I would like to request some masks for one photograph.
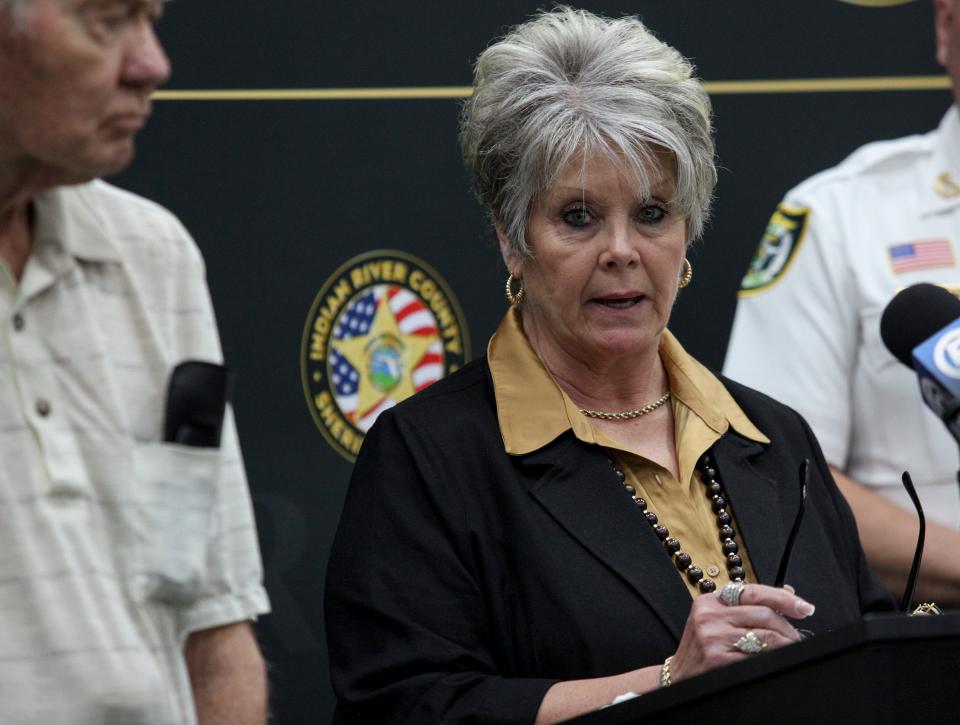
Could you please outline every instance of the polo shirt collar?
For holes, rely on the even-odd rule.
[[[77,260],[92,262],[121,263],[122,258],[108,231],[108,225],[100,212],[90,201],[88,189],[99,181],[77,186],[54,188],[40,194],[33,201],[36,221],[34,240],[36,247],[57,246]]]
[[[497,406],[498,421],[506,452],[511,455],[522,455],[540,449],[570,429],[579,440],[589,443],[598,443],[595,429],[548,373],[531,347],[523,330],[519,311],[510,309],[489,341],[487,352]],[[666,329],[661,337],[660,354],[668,374],[670,390],[675,400],[686,406],[720,436],[731,427],[746,438],[762,443],[770,443],[769,439],[752,423],[719,380],[686,352],[671,333]]]

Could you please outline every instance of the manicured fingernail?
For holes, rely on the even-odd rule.
[[[813,615],[815,611],[815,606],[812,604],[803,600],[801,600],[797,608],[803,617],[807,617]]]
[[[783,588],[791,593],[795,593],[795,588],[788,584],[783,584]]]

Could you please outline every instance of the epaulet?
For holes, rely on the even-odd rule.
[[[903,164],[931,154],[933,149],[933,131],[925,134],[918,134],[890,140],[874,141],[858,148],[837,165],[812,176],[793,189],[786,197],[813,191],[823,185],[873,173],[881,173],[888,169],[898,168]]]

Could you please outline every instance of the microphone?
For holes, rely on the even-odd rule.
[[[919,526],[918,539],[912,564],[901,600],[901,612],[908,614],[912,612],[912,604],[921,565],[925,539],[925,516],[917,493],[909,473],[905,471],[902,475],[902,482],[918,514]]]
[[[952,436],[960,443],[960,335],[960,300],[943,288],[927,283],[921,283],[905,288],[890,301],[882,314],[880,326],[881,338],[888,349],[898,360],[918,373],[922,397],[926,404],[945,424]]]
[[[899,361],[917,372],[922,396],[928,407],[940,417],[955,440],[960,444],[960,335],[960,300],[941,287],[927,283],[920,283],[901,290],[888,304],[881,317],[880,328],[881,337],[886,347]],[[916,510],[919,522],[918,539],[911,568],[901,602],[901,611],[910,613],[921,562],[925,537],[925,519],[922,506],[908,472],[903,472],[902,482]]]

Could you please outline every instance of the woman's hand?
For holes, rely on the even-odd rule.
[[[743,587],[737,606],[729,606],[722,601],[718,593],[698,597],[693,604],[678,648],[670,664],[671,681],[675,682],[750,656],[734,644],[748,632],[753,632],[765,649],[772,649],[801,640],[799,633],[785,618],[802,619],[814,613],[814,607],[787,588],[780,589],[760,584],[748,584]]]

